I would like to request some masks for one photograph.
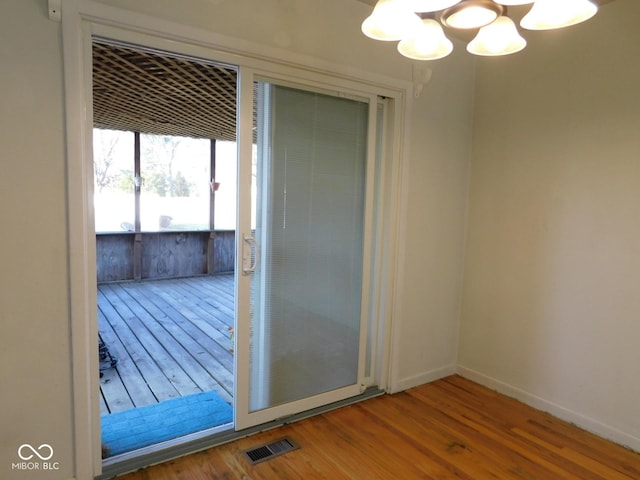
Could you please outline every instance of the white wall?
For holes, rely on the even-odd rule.
[[[477,61],[477,71],[470,208],[459,353],[460,372],[627,445],[640,449],[640,345],[640,136],[637,131],[640,124],[640,59],[638,55],[640,3],[634,0],[619,0],[602,8],[599,14],[587,23],[563,31],[528,34],[529,48],[515,57]]]
[[[65,479],[73,476],[72,397],[68,288],[66,194],[62,62],[60,24],[48,21],[46,0],[6,0],[0,20],[0,91],[0,208],[3,228],[0,237],[2,257],[0,300],[0,386],[0,478],[35,479],[35,473],[11,470],[20,443],[51,444],[61,470],[36,474],[41,479]],[[395,382],[400,387],[411,386],[453,369],[461,284],[460,280],[471,120],[472,62],[460,51],[451,58],[434,65],[433,79],[415,104],[410,124],[410,158],[405,187],[407,208],[402,225],[401,287],[396,300],[402,308],[397,319]],[[284,58],[293,53],[318,58],[318,65],[327,62],[410,81],[412,64],[395,53],[394,46],[368,40],[361,35],[358,27],[370,8],[356,0],[186,0],[181,2],[148,0],[104,0],[106,4],[127,8],[278,48]]]
[[[70,335],[67,284],[67,249],[65,201],[65,180],[61,46],[60,26],[48,20],[45,1],[8,0],[3,2],[3,13],[0,17],[0,144],[0,400],[0,477],[8,479],[34,479],[38,473],[11,470],[12,462],[18,462],[17,449],[23,442],[34,445],[49,444],[55,449],[51,462],[59,462],[59,470],[41,474],[42,478],[68,478],[72,475],[71,424]]]
[[[446,58],[430,65],[434,70],[432,78],[419,99],[415,102],[411,138],[411,162],[408,173],[409,185],[403,232],[406,236],[402,262],[404,273],[397,302],[401,310],[399,317],[400,327],[396,367],[397,389],[409,388],[455,372],[460,298],[459,286],[462,279],[463,258],[460,254],[464,247],[465,223],[469,168],[471,124],[469,120],[472,114],[473,94],[466,86],[474,79],[473,63],[464,51],[464,47],[458,47],[454,55],[464,58],[465,62]]]

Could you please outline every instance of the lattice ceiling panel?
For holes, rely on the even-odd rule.
[[[93,42],[93,92],[94,126],[100,128],[138,132],[161,135],[170,135],[233,141],[236,137],[236,94],[237,72],[233,69],[200,61]]]

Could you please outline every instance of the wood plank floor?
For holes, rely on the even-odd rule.
[[[604,440],[548,415],[457,376],[454,376],[397,394],[379,397],[237,441],[123,476],[120,480],[305,479],[464,479],[468,480],[501,479],[555,480],[562,479],[597,480],[640,480],[640,455]],[[242,451],[283,437],[287,436],[300,445],[300,449],[252,466],[241,455]]]
[[[168,399],[214,389],[226,401],[231,402],[233,389],[233,355],[229,329],[234,323],[234,275],[215,275],[180,279],[102,284],[98,286],[98,311],[100,336],[117,362],[116,367],[104,369],[101,379],[101,413],[106,414],[160,402]]]

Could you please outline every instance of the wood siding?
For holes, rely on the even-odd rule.
[[[151,233],[143,234],[142,249],[142,279],[148,279],[184,277],[206,274],[208,233],[164,232],[162,233]]]
[[[154,279],[187,277],[200,275],[233,272],[235,260],[235,231],[215,231],[212,244],[210,240],[211,232],[173,232],[152,232],[136,234],[130,232],[101,234],[96,235],[97,283],[114,282],[138,279]]]
[[[134,251],[135,235],[131,234],[108,234],[108,235],[96,235],[97,278],[99,283],[126,280],[134,279]]]

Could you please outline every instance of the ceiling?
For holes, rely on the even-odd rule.
[[[135,131],[151,134],[180,136],[235,141],[236,135],[236,93],[237,73],[235,69],[205,61],[141,49],[94,42],[93,47],[93,95],[94,127],[114,130]]]

